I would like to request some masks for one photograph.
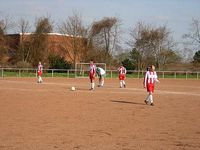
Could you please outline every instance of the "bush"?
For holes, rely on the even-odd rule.
[[[135,68],[133,64],[130,60],[131,59],[126,59],[122,61],[123,66],[128,70],[134,70]]]
[[[65,57],[55,56],[51,56],[53,55],[49,56],[48,61],[49,59],[49,68],[52,69],[71,69],[72,68],[72,64],[68,62],[63,58]]]

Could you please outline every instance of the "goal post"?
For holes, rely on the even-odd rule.
[[[89,69],[90,65],[90,63],[86,63],[80,62],[82,63],[76,63],[75,68],[75,78],[87,78],[88,76]],[[106,71],[106,63],[95,63],[96,67],[100,67]]]

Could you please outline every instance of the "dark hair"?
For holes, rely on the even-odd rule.
[[[150,64],[146,69],[148,72],[151,68],[151,67]]]

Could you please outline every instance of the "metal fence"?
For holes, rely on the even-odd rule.
[[[87,70],[83,71],[85,70],[64,69],[44,69],[43,72],[43,77],[56,77],[79,78],[83,78],[88,77],[88,72]],[[37,77],[37,69],[25,68],[0,68],[0,77]],[[200,72],[184,71],[157,71],[158,77],[161,78],[175,78],[194,79],[200,79]],[[144,76],[145,71],[141,71],[129,70],[127,72],[127,78],[143,78]],[[106,70],[106,77],[109,78],[116,78],[118,77],[118,73],[117,70]]]

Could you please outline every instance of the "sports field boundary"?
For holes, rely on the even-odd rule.
[[[31,68],[0,68],[0,77],[37,77],[37,69]],[[176,78],[191,79],[200,79],[200,72],[196,71],[157,71],[158,77],[161,78],[173,78],[178,79]],[[43,73],[43,77],[62,77],[73,78],[77,77],[76,72],[76,71],[80,71],[76,69],[44,69]],[[145,71],[143,70],[128,70],[127,73],[127,78],[143,78],[144,76]],[[106,78],[116,78],[118,77],[118,73],[117,70],[106,70]],[[78,78],[86,78],[88,77],[87,72],[87,70],[85,70],[86,73],[80,76],[78,76]]]

